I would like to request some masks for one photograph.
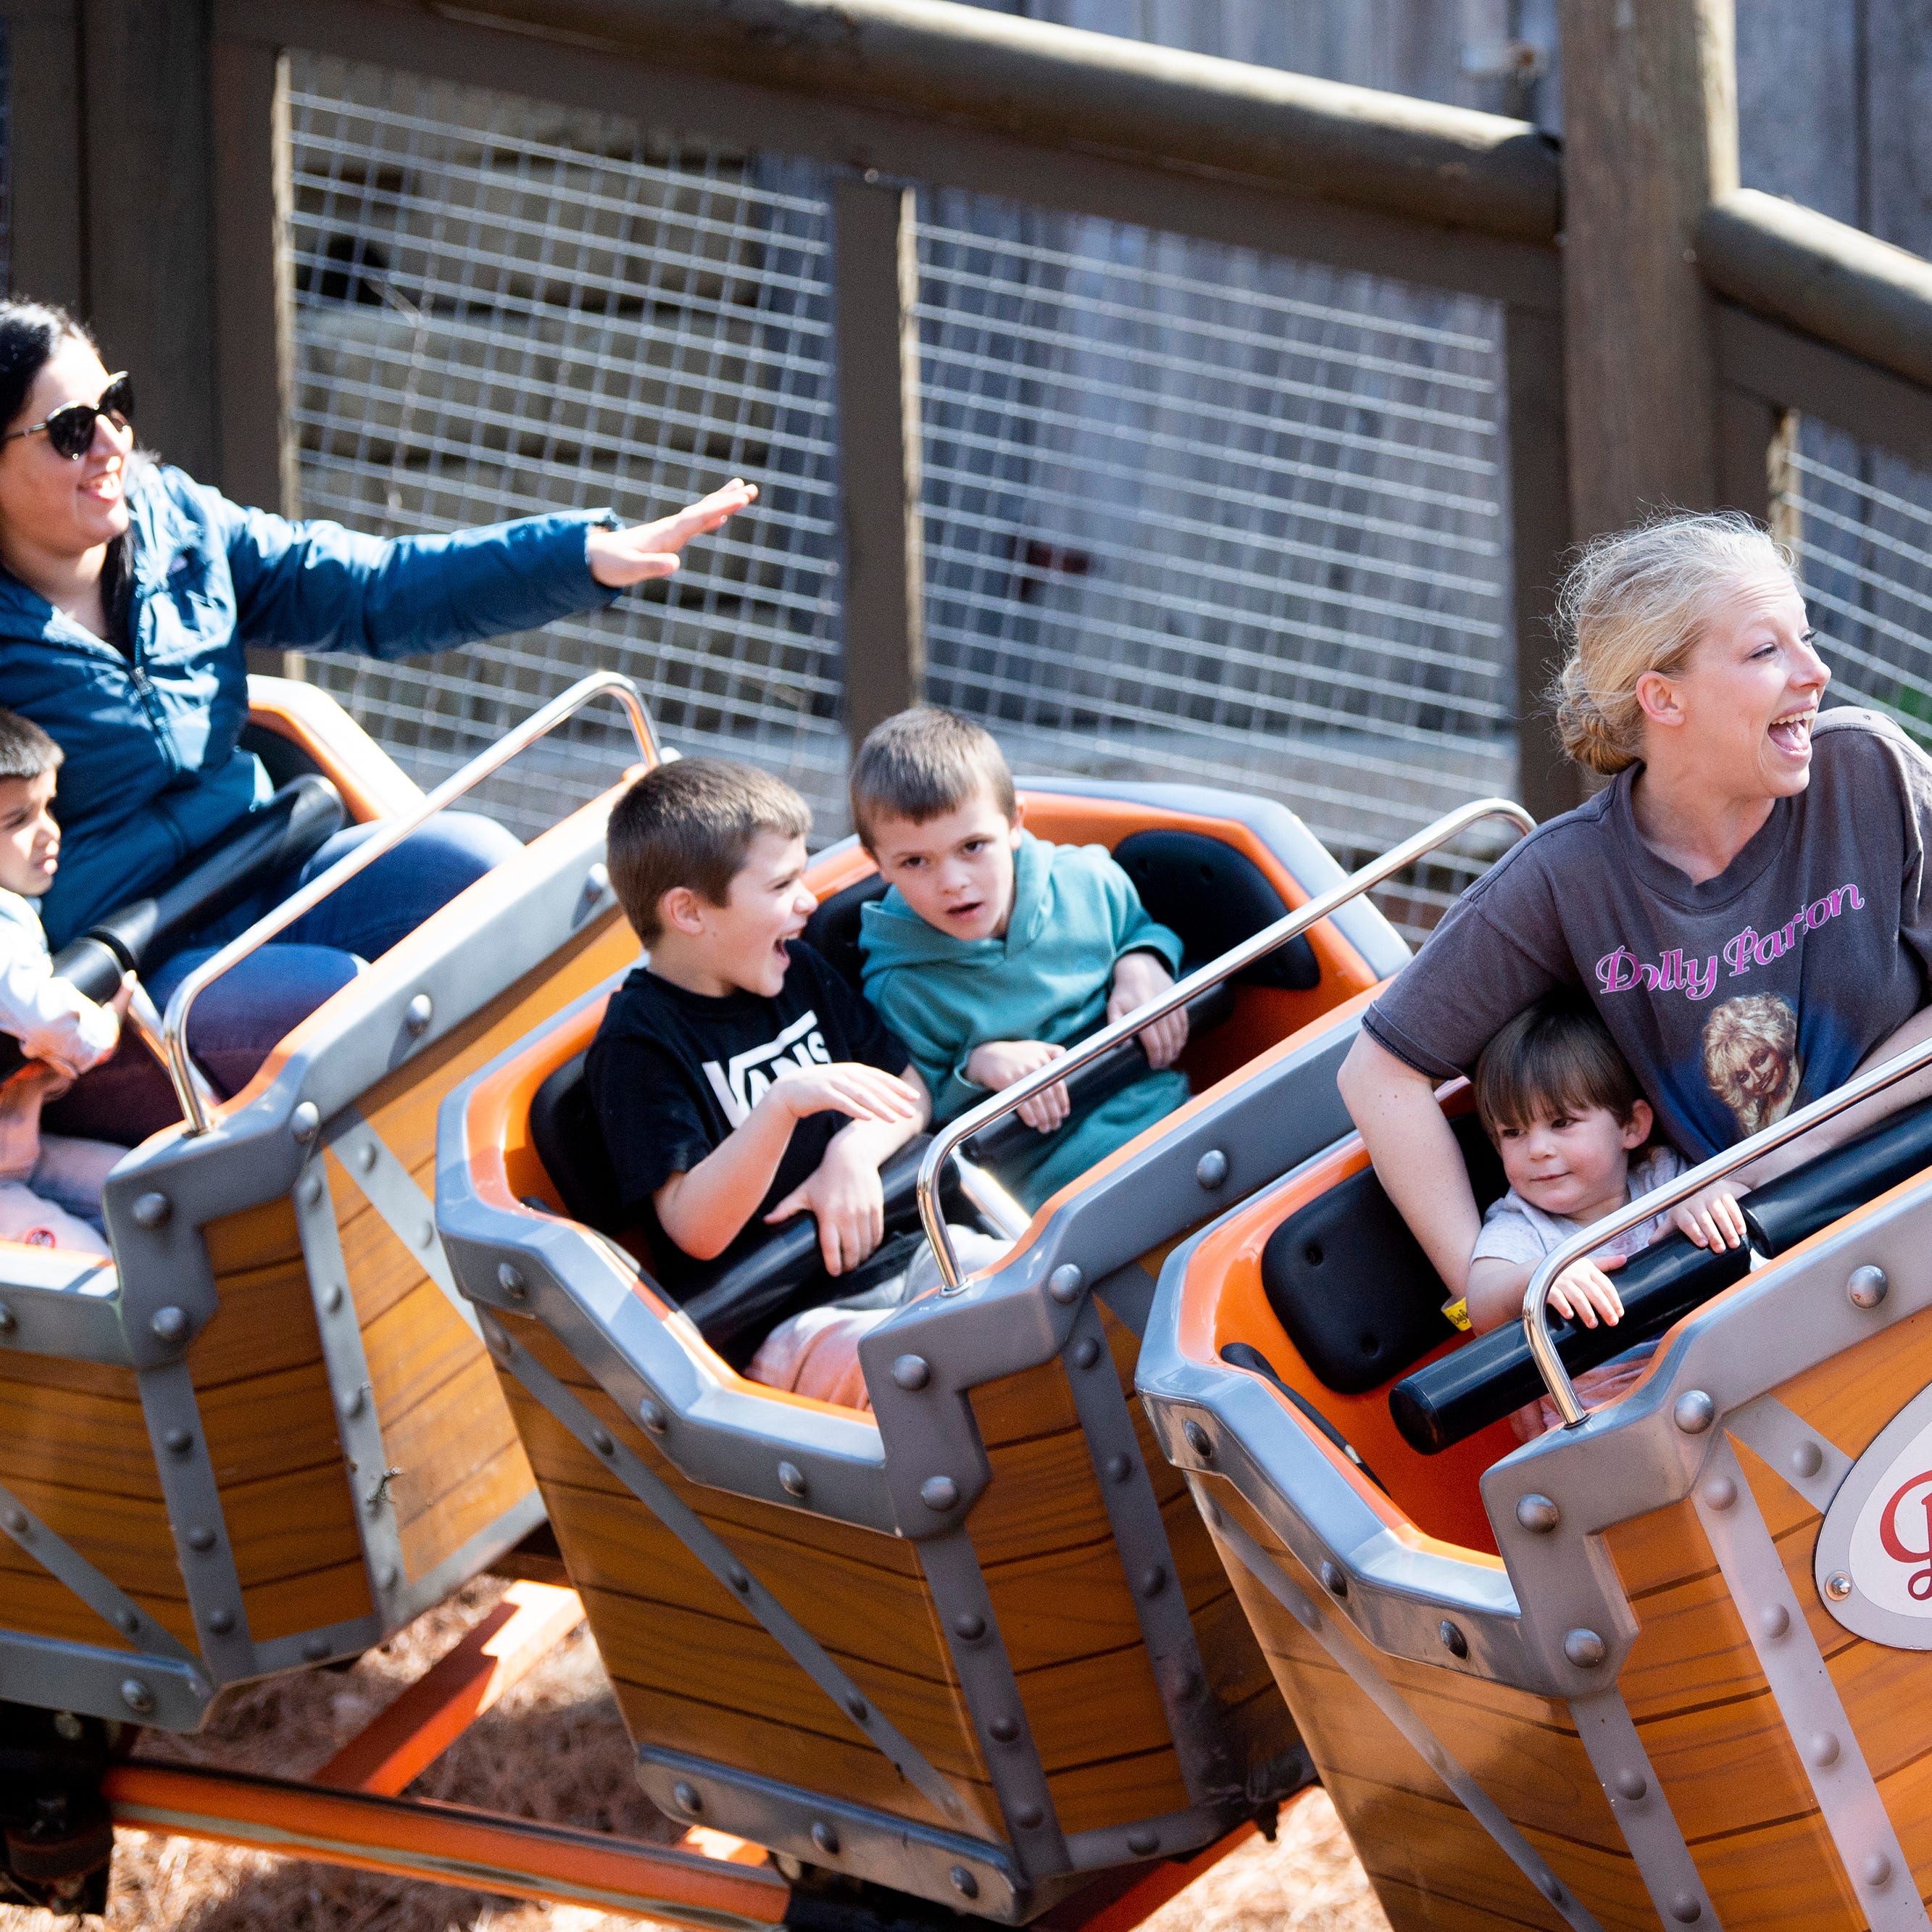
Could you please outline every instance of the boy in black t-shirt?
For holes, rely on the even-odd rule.
[[[827,1274],[848,1274],[878,1247],[884,1228],[879,1166],[926,1124],[931,1102],[908,1053],[873,1010],[800,936],[817,902],[803,882],[809,810],[790,786],[757,768],[710,759],[662,765],[638,780],[614,809],[608,831],[608,870],[625,913],[649,953],[612,998],[587,1058],[587,1078],[628,1214],[648,1232],[660,1281],[675,1294],[693,1286],[700,1264],[730,1264],[757,1248],[775,1226],[803,1212],[814,1216]]]

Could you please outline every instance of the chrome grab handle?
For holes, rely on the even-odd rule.
[[[172,994],[163,1022],[162,1046],[189,1136],[206,1133],[213,1122],[186,1044],[187,1023],[194,1001],[208,986],[406,838],[442,809],[594,699],[608,693],[624,706],[637,744],[648,766],[661,762],[656,734],[633,682],[615,672],[598,671],[586,676],[533,713],[446,779],[406,813],[387,821],[326,872],[279,904],[189,975]]]
[[[1752,1136],[1581,1231],[1541,1262],[1526,1287],[1521,1318],[1530,1350],[1566,1429],[1575,1429],[1588,1419],[1549,1330],[1547,1298],[1555,1278],[1575,1260],[1592,1253],[1610,1240],[1683,1201],[1704,1188],[1932,1063],[1932,1038],[1873,1069],[1773,1126]]]
[[[961,1115],[935,1133],[921,1164],[916,1189],[921,1221],[940,1269],[943,1293],[956,1292],[963,1286],[956,1258],[940,1210],[937,1184],[945,1163],[973,1134],[1018,1108],[1036,1094],[1071,1075],[1112,1048],[1293,939],[1348,902],[1483,820],[1496,816],[1508,820],[1526,834],[1535,829],[1535,820],[1523,806],[1507,800],[1491,798],[1471,802],[1446,814],[1322,895],[1307,902],[1138,1008]]]

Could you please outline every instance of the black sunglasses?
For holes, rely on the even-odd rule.
[[[126,371],[115,374],[95,404],[74,401],[56,410],[42,422],[0,437],[0,446],[44,430],[52,448],[63,458],[76,461],[86,454],[93,441],[96,418],[105,418],[114,428],[126,428],[134,412],[131,379]]]

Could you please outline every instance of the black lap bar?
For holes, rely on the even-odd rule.
[[[190,860],[152,896],[130,902],[98,921],[61,950],[52,961],[54,972],[98,1004],[112,999],[127,971],[139,972],[162,963],[194,932],[225,914],[254,892],[298,869],[342,826],[346,815],[340,795],[328,779],[310,774],[280,788],[266,805]],[[22,1064],[18,1042],[0,1034],[0,1078]]]
[[[1520,1322],[1513,1321],[1396,1382],[1389,1396],[1391,1413],[1406,1442],[1423,1454],[1436,1454],[1546,1392]],[[1676,1233],[1632,1256],[1613,1276],[1626,1313],[1619,1324],[1589,1328],[1553,1320],[1550,1332],[1572,1377],[1658,1334],[1745,1274],[1749,1264],[1747,1247],[1708,1253]]]
[[[1076,1118],[1143,1078],[1150,1070],[1144,1049],[1137,1038],[1123,1041],[1071,1076],[1067,1082],[1072,1118]],[[960,1153],[977,1165],[994,1168],[1037,1139],[1037,1131],[1024,1122],[1017,1112],[1005,1115],[971,1137],[961,1148]],[[1235,997],[1232,983],[1224,981],[1198,995],[1186,1006],[1191,1036],[1220,1024],[1232,1012]]]
[[[1932,1100],[1904,1111],[1852,1142],[1750,1192],[1742,1201],[1751,1246],[1768,1256],[1778,1255],[1932,1164]],[[1520,1324],[1514,1322],[1405,1378],[1390,1391],[1391,1412],[1406,1439],[1422,1452],[1432,1454],[1477,1431],[1544,1391]],[[1615,1276],[1626,1311],[1616,1328],[1580,1330],[1568,1324],[1552,1324],[1560,1354],[1573,1376],[1665,1329],[1745,1273],[1744,1248],[1712,1256],[1676,1234],[1633,1257]]]

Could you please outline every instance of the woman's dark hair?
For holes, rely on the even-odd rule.
[[[0,428],[11,428],[26,406],[28,397],[41,371],[64,340],[72,337],[94,346],[90,332],[63,308],[15,297],[0,302]]]
[[[74,338],[98,348],[89,329],[62,307],[16,297],[0,301],[0,430],[11,428],[26,408],[28,396],[40,372],[65,340]],[[102,588],[112,642],[125,652],[128,648],[128,620],[131,603],[133,534],[131,527],[109,546],[104,562]]]

